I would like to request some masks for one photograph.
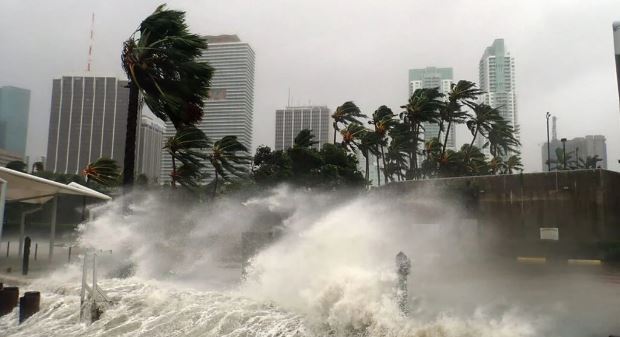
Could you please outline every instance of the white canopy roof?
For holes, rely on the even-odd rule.
[[[18,201],[35,204],[42,204],[48,201],[55,195],[61,194],[76,195],[104,200],[111,200],[109,196],[73,182],[67,185],[25,173],[2,167],[0,167],[0,180],[7,181],[6,201]]]

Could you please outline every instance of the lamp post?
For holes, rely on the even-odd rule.
[[[575,151],[576,155],[576,167],[577,169],[581,168],[579,166],[579,147],[576,147]]]
[[[566,138],[562,138],[561,141],[563,145],[563,162],[564,170],[568,169],[567,168],[566,159],[566,147],[565,145],[567,140]]]
[[[551,170],[551,166],[550,161],[551,160],[550,155],[550,150],[549,123],[549,119],[551,115],[548,111],[546,114],[547,132],[547,149],[548,155],[547,162],[548,172],[552,171]]]

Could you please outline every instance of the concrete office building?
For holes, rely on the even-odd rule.
[[[0,148],[19,156],[23,157],[26,152],[26,148],[28,129],[28,123],[30,99],[30,91],[26,89],[10,86],[0,87]]]
[[[239,141],[251,151],[252,147],[253,123],[254,77],[255,54],[248,42],[242,42],[237,35],[221,35],[219,36],[206,36],[208,43],[208,48],[200,59],[207,61],[214,70],[214,74],[211,83],[210,96],[205,105],[204,116],[198,127],[214,142],[228,135],[237,136]],[[162,161],[160,179],[160,183],[169,183],[172,164],[170,156],[165,151],[162,155]],[[172,124],[166,124],[165,138],[173,136],[176,132]],[[208,173],[213,173],[210,168]]]
[[[583,168],[587,159],[596,156],[602,160],[596,163],[596,168],[600,168],[607,169],[607,153],[605,136],[601,135],[586,135],[588,136],[574,138],[566,141],[566,159],[568,168],[577,167],[577,162],[579,163],[579,167]],[[563,153],[564,150],[562,142],[554,136],[550,143],[551,170],[562,169],[563,165],[562,155],[558,156],[558,152]],[[548,171],[547,160],[547,143],[545,142],[541,148],[542,158],[542,165],[543,171]]]
[[[613,28],[614,47],[616,67],[616,73],[618,86],[618,90],[619,100],[620,98],[620,21],[616,21],[618,22],[614,22],[612,26]]]
[[[425,67],[427,68],[415,69],[409,69],[409,98],[413,94],[416,89],[425,88],[439,88],[440,92],[446,95],[449,93],[451,85],[453,81],[453,68],[447,68]],[[424,140],[427,141],[438,136],[439,132],[439,125],[437,124],[424,123]],[[451,127],[447,143],[447,148],[455,149],[456,144],[455,127]],[[445,135],[442,131],[441,140],[442,144]]]
[[[122,168],[124,161],[125,141],[129,95],[128,82],[114,77],[84,76],[65,76],[53,80],[51,108],[47,152],[45,169],[58,173],[79,174],[86,165],[102,157],[114,159]],[[148,117],[139,117],[135,162],[136,174],[145,173],[150,179],[158,176],[159,168],[153,161],[161,156],[163,126],[156,127],[156,122]]]
[[[320,149],[323,144],[328,143],[333,135],[331,128],[331,117],[329,108],[325,106],[299,106],[297,107],[288,107],[276,110],[275,125],[275,150],[281,150],[293,147],[294,139],[301,130],[306,129],[311,130],[314,136],[314,140],[318,143],[313,148]]]
[[[139,124],[136,151],[136,172],[145,174],[151,183],[158,183],[161,169],[161,160],[162,152],[161,150],[164,145],[164,132],[165,126],[163,121],[153,116],[143,115]]]
[[[518,124],[517,102],[515,76],[515,61],[506,48],[503,39],[496,39],[491,46],[487,47],[479,63],[479,85],[481,90],[485,92],[482,96],[483,102],[493,107],[498,108],[502,117],[513,125],[518,132]],[[477,146],[481,147],[485,140],[481,136],[477,142]],[[482,151],[489,155],[488,147]]]
[[[53,80],[51,108],[49,128],[46,169],[58,173],[65,173],[78,174],[89,163],[103,157],[114,159],[121,166],[123,165],[129,90],[127,86],[127,81],[112,77],[78,76],[64,76]]]

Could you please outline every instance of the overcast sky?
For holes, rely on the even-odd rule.
[[[397,112],[407,98],[407,69],[429,66],[454,67],[455,79],[478,80],[478,62],[485,48],[496,38],[504,38],[508,49],[516,60],[518,114],[522,132],[523,154],[526,171],[541,171],[541,147],[546,138],[545,111],[558,116],[558,136],[570,138],[592,134],[606,135],[610,168],[617,170],[620,157],[620,115],[614,64],[612,21],[620,19],[620,0],[576,0],[384,0],[380,1],[296,0],[197,0],[193,1],[168,1],[169,7],[186,11],[191,31],[206,35],[233,34],[250,43],[256,54],[254,126],[254,147],[261,144],[274,145],[274,110],[286,106],[289,87],[293,97],[292,103],[328,105],[332,109],[348,100],[353,100],[368,114],[384,103]],[[28,155],[44,156],[47,143],[52,78],[82,72],[86,68],[91,13],[96,12],[93,73],[122,75],[119,57],[122,43],[160,2],[143,0],[53,0],[0,0],[0,85],[14,85],[32,90],[28,144]],[[459,144],[468,141],[468,131],[461,129],[457,134]]]

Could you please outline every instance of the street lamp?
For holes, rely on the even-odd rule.
[[[566,161],[566,147],[565,145],[567,140],[566,138],[562,138],[561,141],[563,144],[563,162],[564,170],[568,169],[567,168]]]
[[[546,114],[547,130],[547,148],[548,156],[547,160],[548,172],[552,171],[551,170],[550,157],[550,148],[549,129],[549,119],[551,115],[548,111]]]

